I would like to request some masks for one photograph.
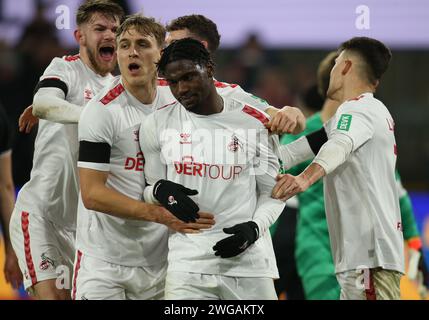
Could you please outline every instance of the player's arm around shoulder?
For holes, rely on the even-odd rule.
[[[75,93],[74,91],[79,79],[76,68],[71,67],[70,62],[65,61],[64,59],[54,58],[40,79],[35,89],[35,94],[33,98],[32,112],[35,117],[59,123],[78,123],[80,115],[82,110],[81,106],[69,102],[69,97]]]
[[[270,122],[266,125],[268,129],[272,132],[280,135],[283,134],[293,134],[295,135],[301,133],[306,127],[306,119],[304,115],[300,109],[296,107],[289,106],[285,106],[280,109],[270,106],[264,111],[269,114],[271,118]]]
[[[306,119],[302,112],[299,108],[289,106],[285,106],[281,109],[272,106],[265,100],[257,96],[245,91],[239,85],[230,85],[223,89],[219,89],[218,92],[223,96],[230,96],[267,113],[271,117],[270,121],[265,126],[272,132],[278,134],[297,134],[303,131],[306,127]]]

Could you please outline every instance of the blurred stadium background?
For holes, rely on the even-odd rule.
[[[324,56],[346,39],[360,35],[377,38],[390,46],[393,52],[393,61],[377,93],[378,97],[386,103],[396,121],[396,135],[399,155],[398,166],[404,184],[411,195],[418,225],[425,247],[426,259],[429,263],[429,171],[426,166],[429,161],[429,131],[426,126],[429,120],[429,39],[427,33],[429,29],[429,0],[266,0],[262,1],[230,0],[203,1],[199,0],[117,0],[128,13],[140,12],[156,18],[165,23],[181,15],[197,13],[205,15],[217,23],[221,36],[221,47],[214,58],[217,63],[217,78],[225,82],[237,83],[247,90],[267,100],[274,106],[292,105],[301,107],[306,110],[302,94],[315,83],[317,65]],[[18,132],[17,120],[24,108],[31,104],[33,90],[40,76],[53,57],[78,52],[73,36],[75,11],[82,1],[76,0],[0,0],[0,102],[5,108],[14,128],[13,173],[17,190],[28,180],[32,164],[33,143],[37,130],[28,135]],[[0,299],[25,298],[24,291],[16,292],[6,285],[2,272],[0,272]],[[405,298],[416,298],[411,284],[405,284]],[[3,269],[4,256],[1,243],[0,265]]]

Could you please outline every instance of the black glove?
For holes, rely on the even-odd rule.
[[[153,190],[153,194],[156,199],[168,210],[179,219],[185,222],[195,222],[199,217],[198,210],[199,212],[199,206],[187,195],[194,195],[198,194],[198,190],[192,190],[185,187],[183,185],[177,184],[168,180],[160,180],[155,183]]]
[[[228,237],[217,242],[213,248],[216,256],[220,256],[222,258],[228,258],[233,257],[243,252],[252,244],[257,240],[259,233],[259,229],[256,223],[252,221],[248,221],[248,222],[237,224],[232,227],[228,228],[224,228],[223,231],[228,234],[233,234],[232,236]]]

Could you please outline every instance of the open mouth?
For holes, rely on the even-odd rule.
[[[115,49],[113,46],[104,46],[100,48],[99,51],[101,58],[105,61],[110,61],[112,60],[114,55]]]
[[[140,70],[140,65],[139,65],[136,63],[130,63],[128,66],[128,68],[131,73],[134,73],[138,72],[139,68]]]

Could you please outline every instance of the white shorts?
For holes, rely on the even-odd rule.
[[[167,273],[165,291],[165,300],[198,300],[202,299],[207,300],[278,300],[275,289],[273,279],[269,278],[233,277],[218,275],[168,271]]]
[[[400,280],[403,275],[399,272],[391,270],[387,270],[380,268],[364,269],[356,270],[339,273],[336,276],[341,289],[340,300],[400,300]]]
[[[15,208],[12,214],[10,222],[10,237],[12,245],[17,256],[20,268],[24,276],[24,286],[27,291],[37,283],[44,280],[57,279],[57,287],[60,289],[71,289],[71,282],[75,249],[74,247],[75,239],[75,231],[66,229],[57,225],[49,220],[38,215],[25,212]]]
[[[167,267],[167,263],[155,266],[145,267],[131,267],[114,264],[86,255],[78,250],[76,256],[74,270],[72,296],[72,300],[162,300],[164,296],[165,279]]]

